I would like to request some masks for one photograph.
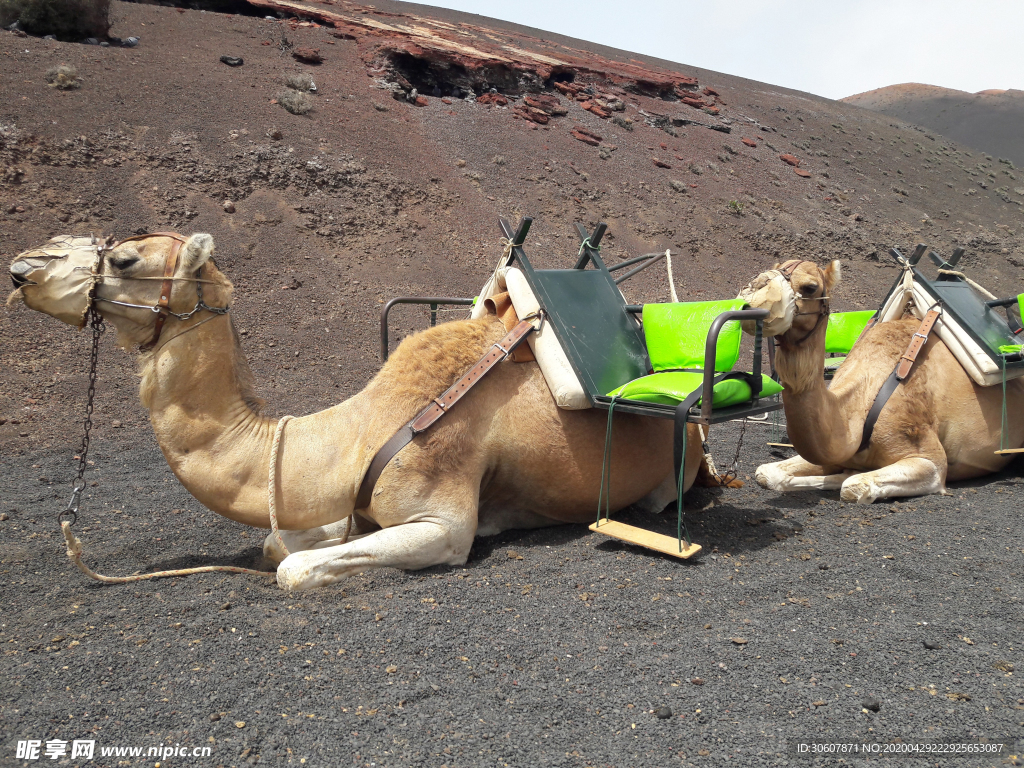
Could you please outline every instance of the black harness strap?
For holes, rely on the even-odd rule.
[[[674,436],[673,441],[675,478],[679,477],[685,458],[683,454],[688,415],[690,410],[702,396],[703,386],[688,394],[686,398],[676,406],[674,420]],[[713,385],[728,379],[742,379],[746,380],[751,389],[752,397],[757,398],[761,391],[762,382],[760,378],[745,372],[731,372],[721,373],[713,377],[712,381]]]
[[[900,383],[909,377],[919,352],[923,349],[940,311],[933,307],[925,316],[920,327],[914,334],[907,349],[890,375],[883,384],[879,391],[865,420],[862,435],[862,440],[857,452],[865,450],[869,445],[874,428],[881,413],[889,399]]]
[[[452,386],[418,413],[414,418],[399,429],[375,454],[361,482],[355,503],[355,510],[366,509],[370,504],[375,483],[393,457],[412,441],[416,435],[426,430],[449,411],[451,407],[498,363],[502,362],[536,328],[527,320],[523,320],[499,341],[493,344],[488,352]]]

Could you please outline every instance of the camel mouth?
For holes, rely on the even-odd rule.
[[[778,270],[769,270],[756,277],[737,296],[753,308],[768,310],[769,314],[763,325],[763,336],[778,336],[788,332],[795,318],[796,306],[796,296],[791,285]],[[741,325],[745,333],[754,334],[754,322],[744,321]]]

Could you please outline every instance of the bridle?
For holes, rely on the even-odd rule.
[[[829,296],[825,295],[818,297],[801,297],[794,289],[795,301],[815,301],[820,303],[816,312],[796,312],[794,317],[809,315],[818,315],[818,320],[808,333],[796,342],[785,342],[783,336],[776,337],[780,347],[791,347],[800,345],[810,337],[818,328],[822,322],[827,319],[830,313]],[[792,286],[792,275],[799,266],[804,263],[812,263],[817,269],[817,265],[812,262],[794,259],[784,262],[777,270],[782,277]]]
[[[212,307],[205,303],[202,291],[202,284],[216,282],[199,278],[203,266],[196,270],[195,277],[174,277],[182,245],[188,240],[184,236],[172,232],[158,232],[129,237],[116,242],[110,237],[103,241],[95,241],[97,260],[94,270],[97,284],[105,279],[102,273],[103,261],[106,254],[124,243],[156,237],[165,237],[171,239],[171,248],[166,258],[162,277],[132,277],[110,276],[110,279],[127,280],[160,280],[161,284],[158,302],[154,305],[141,305],[109,299],[96,295],[95,282],[89,296],[89,310],[92,310],[97,302],[103,302],[127,308],[147,309],[157,314],[153,335],[150,340],[139,346],[141,351],[151,351],[158,342],[168,317],[172,316],[181,321],[187,321],[204,309],[216,315],[223,315],[229,312],[230,306]],[[197,302],[190,311],[182,313],[175,312],[170,309],[171,292],[175,281],[196,282]]]

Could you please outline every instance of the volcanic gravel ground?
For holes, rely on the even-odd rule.
[[[96,739],[96,765],[152,765],[153,759],[100,757],[101,746],[210,746],[211,758],[174,759],[166,765],[297,764],[379,766],[605,766],[834,764],[838,759],[796,758],[797,741],[858,742],[1009,741],[1001,756],[917,759],[913,765],[1001,765],[1021,754],[1024,690],[1019,682],[1023,549],[1016,533],[1024,490],[1020,462],[982,483],[957,484],[951,495],[861,506],[842,504],[837,493],[774,494],[758,488],[698,490],[687,496],[689,529],[705,553],[693,562],[679,562],[569,526],[478,540],[465,567],[441,567],[419,572],[377,571],[311,593],[285,594],[268,578],[210,574],[108,587],[89,580],[68,563],[54,518],[67,497],[75,439],[63,445],[0,460],[5,486],[0,527],[0,580],[7,600],[0,638],[5,688],[0,763],[15,766],[17,740]],[[95,442],[88,499],[76,528],[91,566],[109,575],[219,563],[261,567],[263,532],[245,528],[200,508],[173,477],[148,431]],[[741,478],[768,459],[768,425],[748,425],[739,470]],[[719,465],[728,465],[740,427],[729,423],[712,434]],[[628,510],[621,518],[672,534],[676,519]],[[863,708],[870,698],[881,704],[878,713]]]

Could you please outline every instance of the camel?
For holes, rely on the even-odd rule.
[[[763,334],[777,337],[776,369],[784,388],[783,399],[790,440],[800,456],[759,466],[754,477],[762,487],[780,492],[813,489],[841,491],[841,500],[866,504],[885,498],[945,493],[945,482],[971,479],[1001,470],[1013,457],[994,453],[1000,446],[1002,388],[976,386],[937,334],[931,335],[909,377],[897,388],[882,411],[866,450],[860,450],[864,422],[877,394],[922,322],[911,316],[874,325],[863,334],[828,386],[823,376],[828,300],[840,279],[840,263],[835,260],[824,268],[805,260],[794,269],[788,282],[777,267],[758,276],[739,296],[770,312]],[[1013,447],[1024,444],[1024,378],[1007,382],[1007,405],[1010,416],[1009,442]]]
[[[406,338],[362,392],[329,409],[289,421],[282,434],[275,478],[277,518],[288,556],[271,533],[263,551],[277,566],[277,583],[287,591],[319,587],[374,568],[418,569],[441,564],[462,565],[475,537],[565,523],[589,523],[596,517],[607,415],[600,410],[558,410],[536,363],[501,363],[441,420],[402,450],[378,477],[369,506],[354,509],[360,483],[378,447],[471,367],[506,331],[494,316],[446,323]],[[153,349],[139,353],[140,395],[163,453],[177,478],[206,508],[245,525],[270,528],[267,481],[277,420],[261,414],[250,371],[228,311],[220,315],[206,308],[230,307],[233,287],[212,261],[213,237],[195,233],[180,246],[169,308],[183,316],[203,299],[203,309],[184,319],[169,315]],[[101,257],[92,238],[54,237],[46,247],[18,255],[10,269],[16,289],[11,298],[81,328],[90,304],[115,328],[122,348],[153,342],[156,304],[173,239],[154,234],[116,244]],[[672,422],[622,414],[616,416],[612,449],[611,508],[616,510],[641,501],[659,511],[677,497],[672,470]],[[685,461],[685,489],[692,485],[703,457],[695,426]]]

